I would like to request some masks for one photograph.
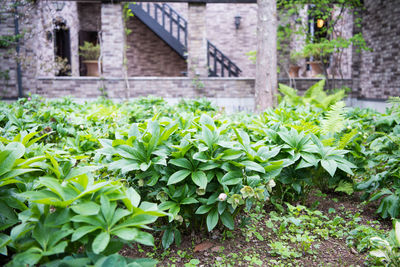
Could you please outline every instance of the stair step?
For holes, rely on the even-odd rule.
[[[145,24],[159,37],[184,59],[187,59],[187,21],[182,17],[171,7],[165,3],[161,5],[156,3],[133,3],[129,4],[129,8],[135,16]],[[207,59],[209,70],[209,76],[214,77],[222,76],[223,77],[226,75],[230,77],[238,77],[241,72],[240,68],[211,43],[207,39]]]

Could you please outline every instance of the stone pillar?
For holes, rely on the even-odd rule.
[[[116,77],[123,78],[123,63],[124,41],[124,34],[123,15],[122,4],[102,4],[101,9],[101,22],[102,40],[101,45],[102,53],[102,59],[103,77]]]
[[[189,3],[188,14],[188,77],[208,77],[207,54],[206,24],[206,3]]]

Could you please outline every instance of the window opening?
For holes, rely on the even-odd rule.
[[[70,33],[69,29],[66,25],[66,21],[62,18],[58,18],[54,20],[54,45],[55,59],[57,70],[56,76],[71,76],[71,56],[70,37]]]

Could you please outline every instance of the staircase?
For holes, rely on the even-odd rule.
[[[140,2],[129,4],[129,8],[135,16],[145,24],[159,37],[165,42],[180,56],[185,60],[187,57],[187,21],[178,14],[172,7],[165,3],[161,4],[155,3],[145,3]],[[241,72],[240,68],[234,63],[211,43],[207,40],[207,59],[210,77],[223,77],[227,76],[232,77],[238,77]]]

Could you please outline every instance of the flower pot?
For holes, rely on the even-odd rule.
[[[323,74],[323,71],[321,62],[317,61],[312,61],[314,62],[307,62],[311,67],[311,75],[312,77],[316,77]]]
[[[299,76],[299,71],[301,67],[296,65],[290,65],[289,70],[289,74],[290,78],[298,78]]]
[[[97,77],[100,76],[99,73],[98,65],[98,61],[96,60],[84,60],[83,63],[85,64],[87,71],[86,77],[87,76],[93,76]]]

